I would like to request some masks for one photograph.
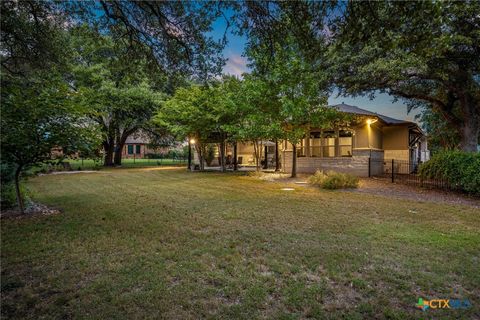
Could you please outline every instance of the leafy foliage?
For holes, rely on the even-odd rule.
[[[443,179],[449,182],[449,184],[470,193],[480,195],[480,153],[472,153],[457,151],[444,151],[436,154],[428,161],[422,164],[419,169],[419,173],[423,178],[438,179]]]
[[[478,15],[480,5],[478,1],[458,2],[400,2],[394,1],[365,3],[356,1],[342,2],[307,2],[262,2],[248,3],[243,11],[241,25],[253,39],[249,41],[249,49],[258,54],[251,56],[260,73],[265,73],[275,61],[286,43],[292,42],[299,47],[293,51],[303,57],[308,65],[320,75],[315,79],[326,79],[325,86],[319,85],[319,92],[326,87],[337,86],[344,95],[372,95],[376,92],[385,92],[406,100],[410,108],[426,105],[461,136],[460,148],[467,151],[476,151],[480,129],[480,92],[478,56],[480,52],[480,19]],[[303,79],[309,79],[310,73],[303,72],[297,75]]]
[[[78,102],[86,107],[86,113],[93,123],[97,124],[102,132],[105,155],[105,165],[112,165],[115,159],[115,164],[120,165],[123,146],[128,137],[140,131],[145,135],[156,136],[164,133],[157,131],[150,120],[157,110],[164,96],[161,87],[157,87],[158,91],[154,89],[156,82],[151,79],[152,71],[147,72],[148,65],[144,59],[132,57],[128,50],[111,37],[102,35],[97,31],[91,29],[86,26],[81,26],[71,30],[72,45],[75,53],[72,73],[74,86],[79,93]],[[161,77],[156,80],[160,81]]]

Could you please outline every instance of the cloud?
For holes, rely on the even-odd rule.
[[[248,71],[247,64],[247,59],[238,54],[231,54],[228,58],[228,59],[225,66],[224,66],[223,71],[226,75],[227,74],[238,76],[241,76],[241,74]]]

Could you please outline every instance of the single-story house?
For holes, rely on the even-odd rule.
[[[384,171],[384,163],[393,159],[400,162],[409,163],[401,170],[411,170],[419,163],[429,160],[426,136],[418,125],[414,122],[396,119],[343,103],[338,105],[330,106],[341,112],[355,115],[354,120],[350,126],[329,129],[311,128],[309,135],[305,136],[297,146],[297,173],[313,173],[317,170],[331,170],[353,174],[359,176],[366,176]],[[238,142],[237,147],[237,163],[241,166],[255,166],[255,151],[252,143]],[[288,141],[282,141],[278,143],[281,168],[283,172],[291,172],[293,147]],[[261,141],[262,161],[266,156],[268,166],[274,166],[275,143],[268,141]],[[229,145],[226,149],[226,157],[233,158],[233,147]],[[198,155],[194,152],[194,163],[198,163]],[[220,156],[217,149],[215,160]],[[211,165],[218,165],[219,161],[217,160]]]
[[[162,147],[152,148],[150,145],[150,140],[148,136],[144,135],[140,132],[132,135],[128,137],[122,150],[122,158],[145,158],[148,154],[155,155],[162,154],[166,154],[172,148],[166,147]]]
[[[297,173],[312,173],[319,169],[350,173],[359,176],[369,176],[369,169],[371,174],[384,171],[383,161],[397,160],[399,162],[411,164],[402,169],[414,168],[416,164],[429,160],[426,137],[420,127],[414,122],[396,119],[346,104],[333,105],[338,111],[355,115],[357,120],[349,128],[338,128],[327,130],[312,128],[309,136],[305,137],[297,148]],[[291,170],[293,145],[283,141],[282,156],[284,164],[282,169],[286,171]],[[374,161],[369,164],[369,158]]]

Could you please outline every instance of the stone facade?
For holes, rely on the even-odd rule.
[[[361,177],[368,177],[369,173],[369,161],[370,153],[373,160],[374,159],[383,160],[383,150],[355,150],[354,148],[352,157],[330,157],[326,158],[314,157],[297,157],[297,173],[313,173],[318,170],[328,171],[331,170],[338,172],[347,173]],[[292,164],[292,151],[287,150],[282,152],[284,161],[284,165],[283,170],[286,172],[291,172]],[[379,161],[372,161],[370,169],[372,174],[377,174],[383,171],[383,162]]]

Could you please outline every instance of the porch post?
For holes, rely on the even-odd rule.
[[[320,130],[320,157],[324,158],[322,157],[324,157],[323,152],[323,130],[324,129]]]
[[[192,155],[191,144],[190,138],[188,138],[188,170],[191,170]]]
[[[339,157],[340,155],[339,137],[339,130],[337,127],[335,130],[335,140],[334,138],[335,144],[335,149],[334,147],[335,153],[335,157]]]
[[[237,171],[238,170],[237,153],[237,143],[235,140],[234,145],[234,153],[233,157],[234,167],[234,171]]]
[[[311,156],[310,147],[310,130],[305,137],[305,155],[306,157],[310,157]]]
[[[278,139],[275,139],[275,172],[278,172],[279,170],[279,161],[278,144]]]
[[[264,158],[264,169],[268,169],[268,147],[269,146],[265,145],[264,150],[265,155]]]

